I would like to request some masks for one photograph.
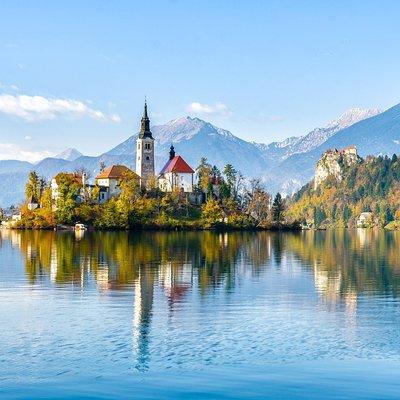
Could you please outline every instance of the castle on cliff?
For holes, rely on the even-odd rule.
[[[356,146],[352,145],[347,147],[343,149],[328,149],[322,156],[317,163],[315,172],[314,183],[314,190],[316,190],[320,184],[326,180],[329,176],[333,176],[335,178],[339,181],[342,179],[343,167],[345,166],[349,166],[357,162],[361,159],[358,154]]]

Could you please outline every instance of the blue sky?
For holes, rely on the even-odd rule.
[[[185,115],[199,116],[245,139],[266,142],[302,134],[335,118],[350,107],[378,107],[384,109],[400,102],[400,28],[400,1],[292,1],[176,0],[172,1],[18,1],[2,2],[0,6],[0,158],[20,158],[32,160],[73,146],[86,154],[96,155],[109,149],[138,130],[144,97],[148,98],[151,119],[154,125]]]

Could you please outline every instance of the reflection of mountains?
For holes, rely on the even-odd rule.
[[[400,289],[400,254],[399,249],[400,233],[377,230],[358,229],[354,230],[311,231],[286,237],[285,248],[291,251],[302,261],[303,265],[307,265],[313,268],[316,289],[332,300],[341,297],[349,298],[351,295],[364,293],[383,294],[396,296]]]

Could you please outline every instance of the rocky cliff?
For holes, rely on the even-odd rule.
[[[317,189],[320,184],[326,180],[330,176],[334,177],[337,181],[341,181],[343,177],[344,168],[362,160],[357,154],[357,150],[355,146],[351,146],[341,150],[335,149],[330,149],[325,152],[317,163],[315,172],[314,183],[314,189]]]

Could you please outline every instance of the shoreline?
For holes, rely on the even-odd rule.
[[[131,232],[141,231],[156,232],[158,231],[163,232],[183,231],[200,232],[204,231],[225,232],[235,231],[237,232],[241,231],[245,232],[258,231],[277,231],[298,232],[303,230],[300,226],[294,225],[286,225],[263,227],[250,227],[224,226],[217,226],[208,228],[199,226],[146,226],[127,228],[115,228],[103,229],[90,226],[83,230],[77,229],[72,225],[64,225],[61,227],[3,227],[2,229],[25,231],[45,231],[68,232],[124,232],[122,231]]]

